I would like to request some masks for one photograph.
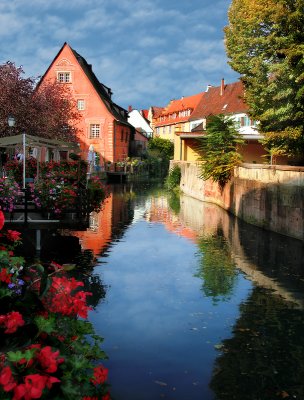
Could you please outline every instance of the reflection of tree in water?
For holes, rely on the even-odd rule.
[[[214,374],[209,387],[215,392],[217,400],[261,400],[284,399],[304,399],[304,315],[303,311],[289,306],[280,298],[271,294],[270,290],[255,288],[248,301],[240,306],[241,316],[235,325],[232,338],[223,341],[222,354],[218,358],[215,365]]]
[[[201,278],[203,281],[202,290],[206,297],[212,297],[214,303],[221,301],[226,301],[232,294],[237,278],[237,272],[235,264],[232,260],[229,245],[223,236],[222,232],[219,231],[217,234],[210,235],[206,235],[200,238],[198,244],[201,254],[201,260],[198,273],[194,276]]]
[[[174,213],[174,214],[178,215],[180,211],[180,195],[178,194],[173,191],[168,194],[168,204],[170,208]]]

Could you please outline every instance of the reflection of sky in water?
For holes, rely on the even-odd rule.
[[[230,300],[213,305],[212,299],[203,296],[201,279],[194,277],[198,266],[197,246],[186,239],[171,233],[160,223],[149,223],[140,218],[141,213],[139,209],[137,222],[130,226],[121,240],[113,244],[105,257],[101,257],[95,271],[100,273],[104,284],[108,287],[105,301],[99,305],[96,311],[90,313],[90,320],[94,323],[96,332],[105,338],[103,348],[110,357],[106,364],[110,370],[110,382],[112,386],[112,395],[117,400],[154,400],[160,398],[184,400],[212,399],[213,395],[208,387],[214,361],[218,353],[214,346],[223,339],[231,336],[231,328],[239,314],[238,305],[246,299],[253,285],[240,274],[237,280]]]

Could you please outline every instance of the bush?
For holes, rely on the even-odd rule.
[[[13,399],[51,399],[56,400],[73,399],[77,400],[92,399],[110,400],[107,378],[108,370],[99,362],[107,357],[100,347],[102,338],[94,334],[93,325],[87,321],[87,315],[90,310],[86,299],[92,294],[83,290],[84,283],[70,276],[65,267],[54,262],[44,265],[38,262],[28,266],[23,258],[14,256],[14,249],[20,241],[20,234],[14,231],[1,232],[0,270],[0,399],[6,400]],[[3,221],[3,214],[0,210],[0,221]]]
[[[179,166],[178,165],[174,165],[170,170],[168,175],[165,180],[165,186],[167,190],[172,190],[179,186],[180,185],[181,175],[181,170]]]

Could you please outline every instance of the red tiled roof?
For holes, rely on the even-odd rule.
[[[162,111],[157,117],[163,116],[165,118],[161,121],[157,121],[154,126],[160,126],[164,125],[173,124],[180,122],[188,121],[190,117],[189,115],[179,117],[178,115],[174,118],[169,118],[169,116],[175,113],[179,113],[180,111],[189,110],[189,109],[193,112],[201,100],[205,93],[206,92],[201,92],[201,93],[194,95],[186,97],[182,97],[181,99],[175,100],[171,100],[170,102]]]
[[[210,87],[204,95],[194,111],[190,116],[189,120],[194,120],[204,118],[212,114],[214,115],[223,114],[228,114],[240,112],[248,112],[249,108],[247,104],[243,101],[244,93],[244,87],[241,81],[240,81],[229,84],[224,84],[220,86],[216,87]]]
[[[151,107],[152,111],[153,118],[158,118],[158,117],[162,112],[164,108],[162,107],[153,106]]]
[[[149,110],[143,109],[142,111],[141,109],[142,116],[146,119],[148,120],[148,116]]]
[[[201,99],[203,92],[198,94],[186,97],[182,97],[181,99],[176,100],[172,100],[164,110],[163,113],[164,115],[189,109],[195,109],[195,108]]]

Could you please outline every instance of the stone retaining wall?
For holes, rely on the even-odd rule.
[[[228,211],[247,222],[266,229],[299,239],[304,241],[304,167],[258,165],[252,164],[243,164],[235,169],[232,178],[221,191],[217,183],[210,180],[204,181],[199,178],[200,170],[200,162],[190,162],[172,161],[170,165],[179,164],[182,172],[181,183],[181,190],[186,194],[200,200],[217,204]]]

